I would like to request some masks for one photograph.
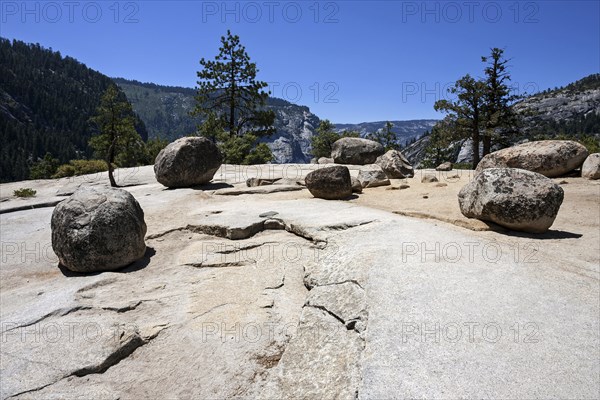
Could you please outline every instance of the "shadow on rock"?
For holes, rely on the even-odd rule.
[[[499,229],[494,231],[504,235],[523,238],[544,240],[555,239],[577,239],[582,237],[582,234],[558,230],[549,230],[543,233],[529,233],[525,232],[513,231],[506,229]]]
[[[75,272],[68,269],[59,262],[58,267],[62,273],[66,277],[72,277],[93,276],[101,274],[105,272],[122,273],[129,273],[141,270],[145,268],[149,264],[151,259],[156,253],[155,249],[151,247],[147,246],[144,256],[138,260],[120,269],[112,271],[100,271],[84,273],[85,272]]]
[[[222,182],[218,182],[216,183],[210,183],[203,185],[194,186],[188,187],[184,187],[178,188],[174,187],[170,188],[171,187],[166,187],[162,190],[171,191],[169,190],[188,189],[206,191],[212,191],[220,189],[231,188],[235,187],[234,186],[230,184]]]

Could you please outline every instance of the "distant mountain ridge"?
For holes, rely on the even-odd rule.
[[[392,130],[400,141],[403,146],[409,142],[422,136],[425,132],[430,130],[438,121],[434,119],[424,119],[422,120],[416,120],[390,121],[393,126]],[[336,130],[341,131],[346,130],[359,132],[361,137],[365,137],[369,134],[383,129],[388,121],[377,121],[375,122],[364,122],[356,124],[345,124],[337,123],[335,124]]]
[[[165,86],[120,78],[113,78],[114,82],[125,92],[135,111],[145,122],[150,138],[160,137],[171,141],[195,132],[197,124],[201,123],[201,119],[190,117],[189,113],[195,106],[195,89],[181,87]],[[260,139],[269,145],[275,157],[275,163],[309,163],[312,157],[311,139],[320,123],[320,118],[310,111],[307,106],[298,105],[282,99],[269,97],[266,105],[277,114],[274,124],[276,134]],[[402,143],[418,137],[433,126],[437,120],[415,120],[413,121],[392,121],[394,125],[393,131],[397,134]],[[354,130],[365,136],[385,126],[385,121],[356,124],[335,124],[337,130]]]

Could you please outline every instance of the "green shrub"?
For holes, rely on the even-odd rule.
[[[13,193],[15,197],[19,197],[24,198],[33,197],[36,195],[36,191],[30,188],[21,188],[19,189],[14,191]]]
[[[59,178],[83,175],[96,173],[100,172],[107,171],[108,168],[105,161],[101,160],[71,160],[68,164],[64,164],[58,167],[57,172],[51,177],[55,178]]]
[[[31,165],[29,175],[30,179],[47,179],[52,177],[56,172],[60,164],[59,160],[53,157],[50,153],[46,153],[45,158],[40,159]]]
[[[457,169],[468,170],[472,169],[472,163],[452,163],[453,169]]]

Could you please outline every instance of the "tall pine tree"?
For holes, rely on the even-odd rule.
[[[112,84],[106,91],[101,99],[101,103],[97,110],[96,114],[92,119],[98,130],[97,134],[90,139],[90,145],[94,150],[97,156],[105,160],[107,164],[110,183],[112,187],[118,187],[113,175],[114,169],[114,162],[117,157],[127,160],[132,158],[131,152],[135,152],[144,145],[142,139],[135,129],[133,114],[131,105],[122,93]]]
[[[201,59],[202,70],[197,72],[198,82],[196,99],[197,103],[191,115],[199,115],[205,118],[204,126],[199,127],[198,133],[208,137],[219,144],[227,163],[245,164],[271,161],[272,155],[265,144],[258,144],[259,137],[274,133],[273,123],[275,118],[274,111],[266,110],[265,105],[268,93],[263,90],[268,83],[256,80],[257,69],[256,64],[251,62],[245,48],[240,42],[239,36],[233,34],[228,30],[226,36],[221,37],[221,46],[214,60]]]

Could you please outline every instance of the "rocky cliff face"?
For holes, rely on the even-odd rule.
[[[268,106],[276,113],[275,127],[277,132],[264,140],[269,146],[274,154],[276,163],[306,163],[310,161],[311,155],[311,139],[320,122],[319,118],[311,112],[308,107],[294,105],[290,103],[286,105],[272,105]]]
[[[594,114],[600,114],[600,74],[596,74],[583,79],[579,81],[560,89],[538,93],[516,104],[513,109],[524,115],[525,119],[529,124],[526,124],[525,128],[531,128],[530,124],[536,121],[559,121],[570,120],[582,117],[587,117]]]

